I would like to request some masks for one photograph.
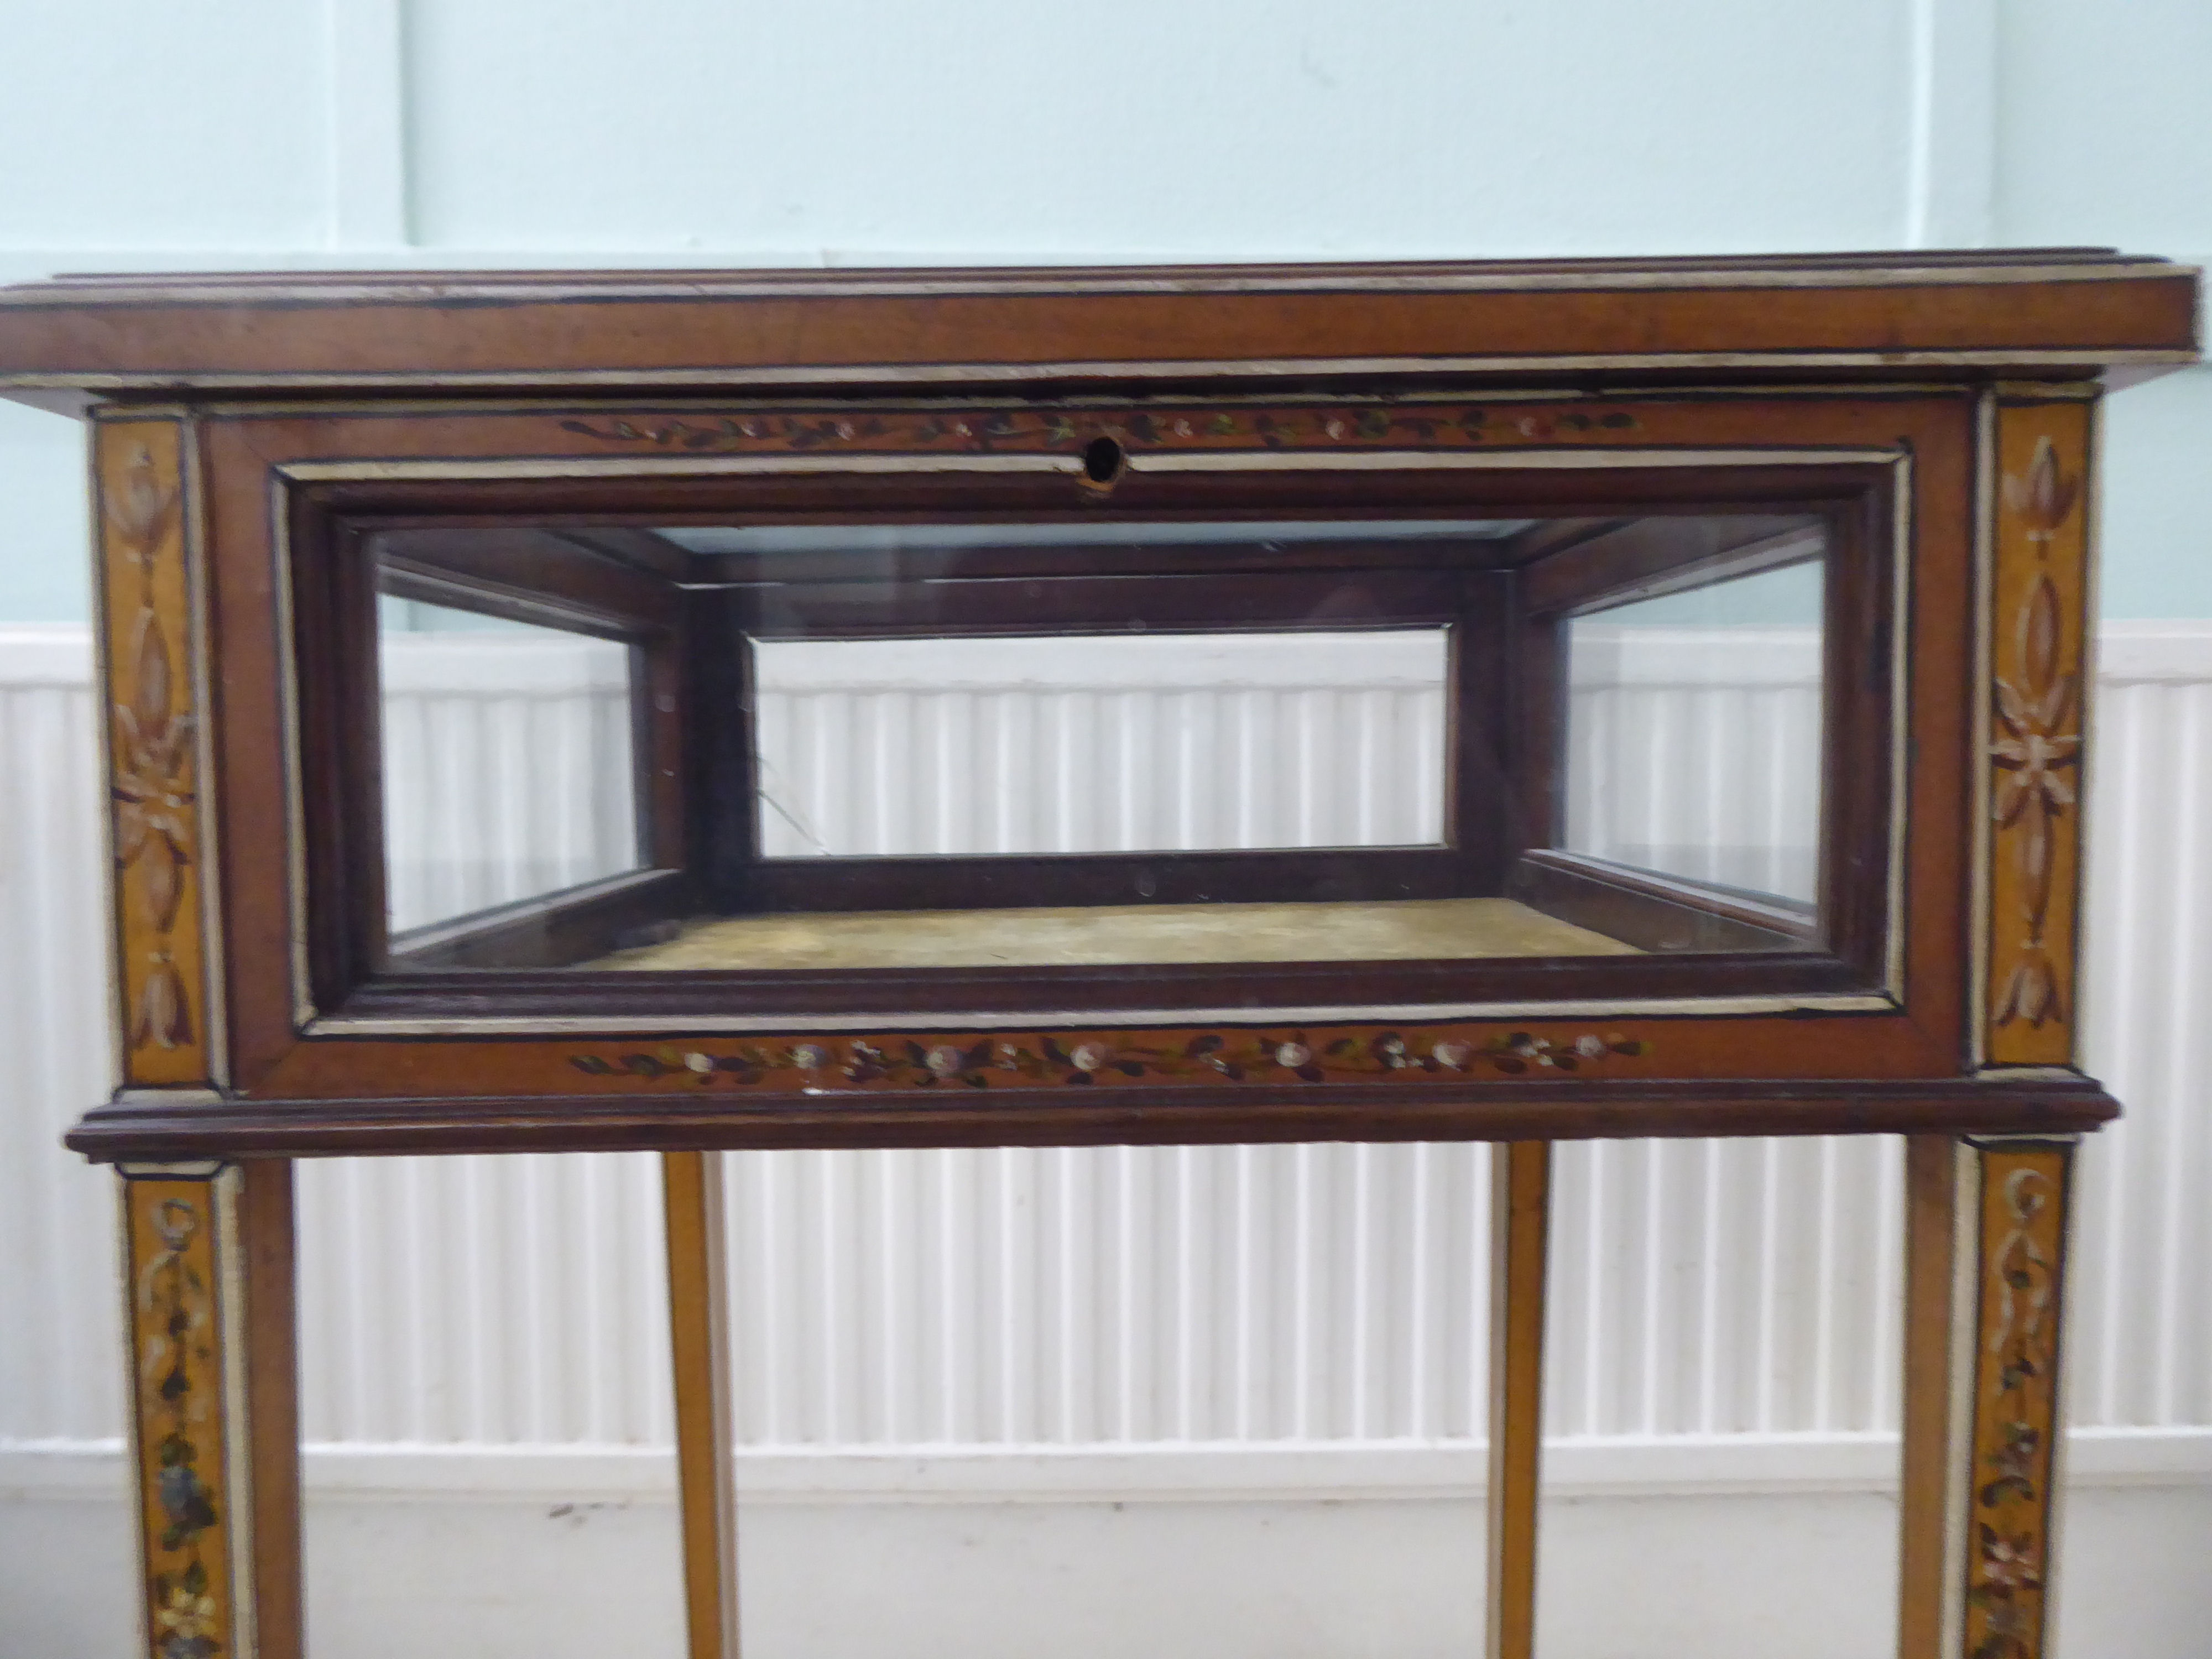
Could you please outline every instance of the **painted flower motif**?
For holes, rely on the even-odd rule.
[[[1387,1069],[1403,1069],[1413,1063],[1403,1038],[1395,1032],[1389,1032],[1377,1038],[1373,1045],[1373,1050],[1376,1057]]]
[[[1577,1038],[1573,1046],[1576,1053],[1583,1058],[1595,1059],[1603,1056],[1607,1051],[1607,1045],[1603,1039],[1593,1034],[1583,1034]]]
[[[219,1609],[213,1596],[206,1595],[195,1595],[180,1586],[172,1587],[163,1605],[155,1612],[156,1624],[166,1635],[188,1639],[211,1636]]]
[[[683,1056],[683,1063],[688,1070],[702,1076],[711,1073],[714,1070],[715,1063],[713,1058],[703,1052],[691,1051]]]
[[[1472,1045],[1463,1042],[1447,1040],[1436,1042],[1431,1048],[1431,1056],[1439,1065],[1448,1069],[1455,1071],[1464,1069],[1472,1057]]]
[[[2032,1499],[2035,1492],[2036,1459],[2041,1445],[2040,1432],[2031,1424],[2014,1421],[2005,1425],[2003,1440],[1985,1459],[1996,1476],[1980,1488],[1978,1498],[1983,1506],[1993,1506],[2008,1495]]]
[[[155,1581],[159,1601],[153,1612],[157,1637],[154,1651],[159,1659],[210,1659],[221,1650],[216,1638],[219,1617],[218,1603],[207,1591],[204,1571],[196,1565],[177,1583],[170,1583],[165,1577]]]
[[[1311,1050],[1304,1042],[1285,1042],[1277,1046],[1274,1054],[1275,1063],[1287,1069],[1296,1070],[1310,1065],[1313,1058]]]
[[[792,1066],[801,1070],[817,1070],[829,1064],[831,1058],[829,1052],[823,1045],[810,1042],[794,1045],[790,1051],[789,1060]]]
[[[2005,1534],[1984,1523],[1979,1527],[1979,1582],[1993,1589],[2009,1592],[2040,1588],[2039,1554],[2033,1533]]]
[[[958,1048],[950,1045],[939,1045],[929,1049],[925,1057],[926,1068],[933,1074],[940,1078],[954,1076],[963,1070],[964,1063],[963,1053]]]
[[[1077,1071],[1087,1073],[1096,1073],[1108,1062],[1110,1054],[1105,1046],[1097,1042],[1085,1042],[1074,1046],[1067,1055],[1069,1062]]]
[[[179,1463],[160,1469],[155,1486],[156,1497],[173,1531],[186,1536],[216,1524],[217,1517],[212,1504],[212,1495],[189,1465]]]

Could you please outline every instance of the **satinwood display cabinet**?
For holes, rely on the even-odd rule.
[[[1550,1144],[1567,1138],[1869,1133],[1904,1135],[1908,1163],[1899,1653],[1915,1659],[2034,1659],[2045,1648],[2071,1148],[2118,1108],[2076,1066],[2081,826],[2099,398],[2196,354],[2197,273],[2156,259],[2058,251],[1797,258],[1113,270],[82,277],[0,291],[0,390],[91,423],[122,1086],[69,1139],[120,1171],[148,1651],[277,1659],[301,1650],[292,1162],[308,1157],[641,1149],[664,1153],[687,1601],[694,1659],[727,1659],[737,1629],[718,1149],[1449,1139],[1494,1141],[1489,1651],[1531,1651]],[[467,726],[426,691],[559,702],[562,719]],[[1665,742],[1644,713],[1722,668],[1744,695],[1705,699]]]

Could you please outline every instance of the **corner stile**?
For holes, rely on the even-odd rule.
[[[204,1087],[218,1080],[219,1048],[210,933],[212,845],[206,799],[206,671],[191,431],[180,418],[150,416],[100,420],[94,436],[95,521],[100,552],[102,657],[122,1079],[130,1087]]]
[[[2082,858],[2081,797],[2089,661],[2090,466],[2094,404],[2072,396],[2048,400],[2001,400],[1996,414],[1995,528],[1984,622],[1989,645],[1988,706],[1986,862],[1984,1059],[1991,1066],[2067,1066],[2075,1062]]]
[[[291,1193],[289,1163],[259,1159],[246,1164],[125,1165],[120,1171],[134,1508],[139,1521],[146,1650],[158,1659],[297,1659],[301,1650],[296,1421],[292,1396]]]

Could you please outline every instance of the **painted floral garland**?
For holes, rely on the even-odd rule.
[[[563,419],[562,430],[605,443],[708,453],[763,450],[807,451],[841,444],[906,449],[954,448],[981,453],[1014,444],[1069,448],[1103,435],[1145,448],[1206,441],[1241,441],[1267,448],[1393,440],[1432,445],[1442,436],[1478,444],[1490,440],[1563,441],[1637,428],[1637,416],[1618,408],[1596,413],[1541,407],[1506,410],[1490,406],[1328,406],[1310,409],[1165,410],[1115,409],[1091,410],[911,410],[891,415],[818,413]]]
[[[1203,1033],[1176,1049],[1098,1037],[1066,1044],[1053,1036],[986,1039],[968,1045],[896,1039],[737,1045],[722,1050],[667,1046],[610,1055],[594,1053],[572,1055],[570,1064],[586,1075],[754,1086],[779,1073],[798,1073],[808,1091],[962,1085],[978,1089],[1050,1083],[1085,1085],[1124,1079],[1196,1079],[1234,1083],[1301,1081],[1418,1073],[1468,1073],[1481,1068],[1508,1075],[1574,1073],[1647,1051],[1643,1041],[1612,1033],[1549,1037],[1519,1030],[1477,1042],[1447,1036],[1427,1040],[1385,1030],[1366,1040],[1344,1036],[1315,1048],[1302,1030],[1283,1035]]]

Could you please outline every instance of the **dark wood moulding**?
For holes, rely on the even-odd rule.
[[[2077,248],[1940,254],[1068,270],[429,273],[73,277],[0,292],[0,391],[68,406],[91,392],[429,391],[835,385],[977,386],[1019,378],[1066,387],[1168,380],[1218,384],[1305,376],[1505,373],[1618,383],[1666,373],[1890,376],[1917,366],[2034,374],[2186,361],[2195,351],[2195,273],[2165,262]]]
[[[2087,1079],[1814,1082],[1777,1079],[1716,1082],[1599,1083],[1498,1079],[1463,1087],[1340,1083],[1261,1091],[1185,1085],[1108,1091],[1054,1087],[971,1092],[910,1090],[735,1097],[705,1094],[302,1101],[131,1098],[94,1109],[66,1138],[70,1147],[95,1159],[679,1149],[1215,1144],[1338,1140],[1369,1141],[1995,1132],[2053,1134],[2092,1129],[2118,1115],[2117,1102]]]

